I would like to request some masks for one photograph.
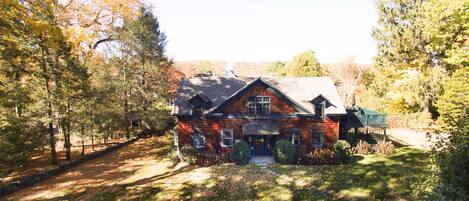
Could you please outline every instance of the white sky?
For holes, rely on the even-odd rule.
[[[177,61],[198,60],[251,61],[263,61],[286,60],[303,51],[310,49],[316,52],[316,57],[323,63],[339,62],[348,57],[356,57],[357,61],[363,63],[371,63],[375,50],[375,45],[371,35],[372,27],[376,22],[377,17],[374,0],[273,0],[269,1],[265,0],[159,0],[151,2],[159,19],[162,29],[168,36],[167,53]]]

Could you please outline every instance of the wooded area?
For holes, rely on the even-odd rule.
[[[66,152],[66,160],[72,160],[71,146],[82,146],[82,156],[85,150],[85,142],[105,141],[110,138],[130,138],[142,134],[152,134],[170,127],[170,93],[174,90],[173,61],[165,55],[166,36],[161,30],[157,18],[150,7],[140,0],[119,1],[97,0],[42,0],[0,0],[0,175],[9,170],[23,166],[35,151],[47,150],[52,164],[57,164],[57,144],[62,142]],[[376,0],[378,21],[371,33],[377,44],[376,56],[372,65],[360,65],[352,58],[346,59],[343,63],[332,65],[321,64],[312,49],[296,55],[289,61],[275,61],[266,68],[269,74],[279,76],[331,76],[337,84],[345,106],[356,104],[397,117],[402,121],[414,121],[432,136],[443,136],[431,152],[431,172],[425,180],[414,181],[413,192],[424,200],[469,200],[469,117],[469,0]],[[209,61],[200,63],[198,74],[214,70]],[[72,138],[81,138],[81,144],[72,144]]]
[[[27,1],[1,0],[0,5],[0,66],[0,170],[23,166],[34,151],[43,146],[50,151],[51,164],[57,164],[56,146],[59,142],[64,144],[66,152],[66,160],[71,160],[71,135],[82,138],[82,156],[85,149],[85,140],[95,143],[101,139],[105,142],[110,138],[128,138],[145,132],[150,133],[165,129],[169,115],[169,84],[167,79],[172,61],[165,56],[166,36],[160,30],[157,18],[151,13],[151,8],[136,0],[123,4],[118,1],[80,1],[76,0],[64,1]]]

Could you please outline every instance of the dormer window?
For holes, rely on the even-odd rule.
[[[315,116],[322,119],[324,118],[325,114],[326,101],[321,101],[323,102],[315,103],[314,108]]]
[[[250,115],[261,116],[265,116],[270,115],[270,104],[271,100],[269,96],[252,96],[254,97],[249,97],[248,108],[248,112]]]
[[[198,104],[193,104],[193,116],[195,116],[199,117],[203,115],[204,109],[203,104],[197,103]]]
[[[330,102],[326,98],[321,95],[318,95],[318,96],[311,100],[310,102],[313,104],[314,108],[314,115],[316,118],[320,118],[322,119],[324,118],[326,114],[325,111],[328,106],[328,103],[330,106]]]
[[[192,116],[195,117],[202,117],[205,110],[209,108],[211,101],[206,97],[202,95],[199,94],[193,97],[189,100],[192,107]]]

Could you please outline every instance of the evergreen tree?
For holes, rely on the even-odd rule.
[[[126,21],[120,34],[120,39],[122,43],[122,58],[124,62],[129,61],[124,57],[134,57],[138,58],[136,62],[132,63],[132,67],[126,69],[129,75],[137,75],[136,80],[137,85],[127,89],[133,92],[134,107],[126,110],[131,110],[133,118],[139,118],[143,130],[152,130],[156,128],[161,128],[162,122],[166,121],[169,113],[166,102],[168,95],[169,84],[166,80],[168,71],[171,61],[164,55],[166,42],[166,35],[160,30],[158,20],[149,10],[142,8],[140,12],[140,16],[135,21]]]

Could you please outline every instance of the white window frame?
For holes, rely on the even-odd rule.
[[[205,148],[206,143],[206,139],[204,134],[202,133],[194,133],[192,136],[192,142],[194,143],[192,143],[194,147],[199,148]],[[200,144],[196,144],[196,142],[199,142],[194,139],[194,138],[198,135],[200,135],[201,136],[203,140],[203,144],[202,145]]]
[[[318,108],[318,106],[320,107],[321,115],[315,114],[318,115],[319,118],[324,119],[326,115],[325,113],[326,105],[326,101],[322,101],[322,102],[314,104],[315,109],[315,113]]]
[[[312,131],[312,140],[311,145],[314,149],[315,148],[323,147],[324,143],[324,132],[322,131]],[[313,139],[315,139],[315,135],[317,135],[320,134],[319,144],[314,144],[315,140]]]
[[[297,146],[301,145],[302,141],[302,129],[297,128],[293,128],[292,130],[291,128],[291,134],[290,132],[291,138],[291,144]],[[293,143],[295,142],[294,140],[294,136],[295,132],[298,132],[299,134],[299,143],[297,144]]]
[[[220,142],[222,147],[232,147],[234,143],[234,134],[233,129],[228,129],[228,128],[226,129],[222,129],[221,134],[220,132],[221,138],[221,142]],[[231,141],[231,145],[228,145],[224,144],[224,140],[226,139],[230,139]],[[231,134],[231,140],[230,138],[226,138],[224,134],[226,132],[230,132]]]
[[[271,97],[269,96],[255,96],[254,99],[254,101],[249,101],[247,105],[248,107],[248,111],[249,115],[254,115],[258,116],[267,115],[265,116],[270,115],[271,111]],[[260,111],[262,111],[262,106],[263,108],[264,104],[268,104],[268,110],[266,114],[261,114]],[[250,108],[253,108],[254,110],[254,114],[250,112]],[[260,108],[257,107],[259,106]]]
[[[178,147],[179,145],[179,138],[177,130],[175,133],[174,131],[173,141],[174,139],[174,146]]]

